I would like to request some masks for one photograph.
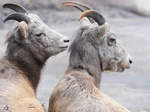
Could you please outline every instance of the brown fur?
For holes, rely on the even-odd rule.
[[[129,112],[129,111],[108,96],[103,93],[95,86],[93,78],[85,71],[82,71],[74,70],[72,71],[66,75],[64,75],[55,88],[51,97],[49,105],[49,111],[47,112]]]
[[[35,91],[32,85],[29,81],[25,74],[25,73],[12,63],[9,61],[5,59],[1,59],[0,62],[0,111],[2,110],[4,111],[1,112],[44,112],[44,109],[40,103],[37,99],[36,96]]]

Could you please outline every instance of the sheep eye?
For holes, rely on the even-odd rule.
[[[116,45],[116,39],[114,38],[110,38],[108,41],[108,45],[111,46]]]
[[[38,34],[34,34],[39,37],[46,34],[42,33],[36,33]]]

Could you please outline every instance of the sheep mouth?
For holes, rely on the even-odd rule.
[[[69,47],[67,46],[61,46],[63,47],[58,47],[62,49],[67,49]]]
[[[120,72],[124,72],[126,68],[127,69],[130,69],[130,66],[126,66],[128,65],[124,66],[126,65],[122,66],[118,66],[118,70],[116,71]]]
[[[126,69],[130,69],[130,66],[128,65],[122,64],[117,65],[120,66],[122,68]]]
[[[125,70],[125,68],[123,67],[118,67],[117,73],[118,72],[124,72]]]

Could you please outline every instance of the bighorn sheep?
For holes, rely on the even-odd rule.
[[[96,11],[92,10],[85,10],[81,15],[79,19],[83,25],[78,31],[75,39],[71,45],[69,50],[70,52],[70,56],[69,65],[65,74],[60,80],[54,89],[49,102],[49,112],[129,112],[128,110],[112,99],[100,91],[99,86],[101,79],[101,73],[105,71],[122,72],[130,67],[130,65],[132,62],[127,52],[118,41],[116,35],[110,31],[108,23],[105,22],[105,18],[100,14]],[[65,5],[72,5],[79,8],[78,5],[73,2],[68,4],[66,1]],[[90,22],[86,17],[93,19],[97,24]]]
[[[69,40],[66,39],[66,37],[60,34],[47,26],[37,15],[29,13],[25,8],[19,5],[10,3],[7,3],[2,6],[5,8],[9,8],[17,12],[14,13],[9,15],[4,21],[5,22],[9,20],[15,20],[19,22],[19,24],[13,30],[8,33],[7,45],[6,56],[2,59],[0,61],[0,112],[44,112],[44,109],[36,97],[36,89],[39,82],[41,73],[40,73],[45,63],[48,58],[66,50],[67,49]]]

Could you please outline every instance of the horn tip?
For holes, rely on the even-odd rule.
[[[6,8],[6,4],[3,4],[2,7],[5,8]]]
[[[71,6],[72,4],[73,3],[63,2],[63,4],[61,5],[66,6]]]
[[[13,3],[5,3],[1,6],[4,8],[8,8],[8,5],[11,5]]]
[[[4,18],[3,23],[6,23],[7,19],[5,19]]]
[[[9,17],[6,17],[3,21],[3,23],[5,23],[9,20],[11,20],[7,18]]]

